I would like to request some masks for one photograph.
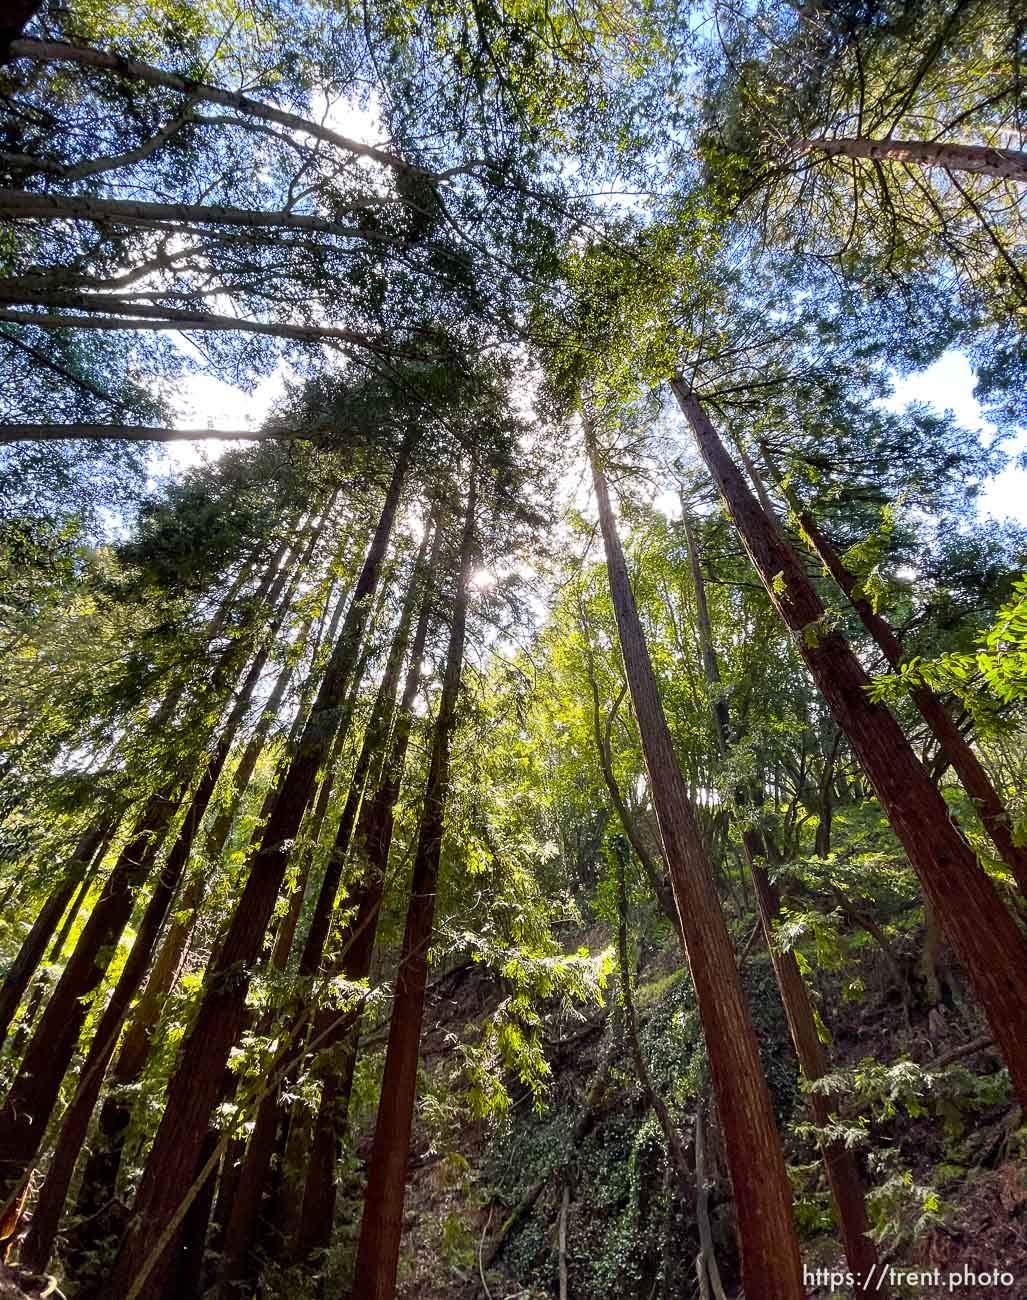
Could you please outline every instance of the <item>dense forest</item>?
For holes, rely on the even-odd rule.
[[[1022,1300],[1027,1294],[1027,562],[1023,424],[1027,411],[1027,10],[1004,0],[4,0],[0,47],[0,1296],[78,1300],[820,1300],[833,1295]]]

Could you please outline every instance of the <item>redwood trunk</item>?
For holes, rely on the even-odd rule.
[[[111,1087],[122,1088],[137,1081],[144,1069],[153,1031],[179,970],[195,920],[195,912],[208,888],[208,871],[204,865],[188,881],[177,910],[185,915],[175,921],[165,939],[123,1040],[111,1074]],[[100,1108],[96,1138],[89,1153],[75,1207],[76,1217],[83,1223],[75,1238],[81,1250],[86,1251],[96,1246],[104,1231],[103,1213],[114,1201],[125,1138],[131,1118],[131,1108],[122,1096],[107,1095]]]
[[[791,1194],[775,1117],[733,949],[718,899],[711,868],[703,851],[689,794],[674,751],[613,517],[607,487],[589,431],[589,447],[613,601],[622,652],[662,838],[704,1032],[724,1136],[735,1199],[744,1287],[748,1300],[800,1300],[804,1295],[798,1246],[792,1214]]]
[[[148,227],[170,223],[180,227],[197,224],[260,229],[314,232],[352,238],[366,237],[359,227],[312,215],[249,209],[213,204],[164,203],[131,199],[102,199],[83,194],[73,195],[0,189],[0,216],[6,220],[25,218],[88,221],[103,225],[140,225]]]
[[[280,671],[257,724],[231,776],[230,789],[222,807],[217,814],[205,842],[205,853],[210,862],[216,862],[227,840],[240,802],[247,789],[272,727],[278,719],[279,711],[295,672],[296,662],[290,655]],[[306,639],[312,621],[308,616],[298,634],[298,643]]]
[[[443,686],[435,728],[415,855],[406,925],[396,980],[391,1023],[357,1253],[352,1294],[362,1300],[393,1300],[402,1230],[402,1220],[428,964],[449,785],[450,747],[463,662],[469,583],[473,558],[477,467],[472,472]]]
[[[809,995],[794,953],[781,950],[775,939],[775,927],[780,917],[781,900],[767,873],[765,841],[757,829],[743,831],[743,846],[753,881],[761,925],[774,970],[796,1054],[804,1076],[812,1083],[825,1075],[828,1066]],[[884,1296],[883,1278],[875,1288],[877,1250],[870,1236],[864,1191],[853,1153],[842,1143],[820,1141],[836,1219],[843,1241],[847,1262],[863,1293]],[[710,688],[716,690],[721,680],[694,530],[686,514],[683,519],[699,614],[698,627],[705,671]],[[719,694],[715,697],[717,732],[725,754],[731,743],[730,716],[726,700]],[[837,1109],[837,1099],[813,1092],[809,1099],[817,1126],[827,1127],[832,1109]],[[750,803],[743,790],[738,792],[739,802]]]
[[[346,800],[337,827],[334,843],[327,860],[299,963],[299,976],[314,977],[321,968],[339,888],[367,778],[376,760],[380,760],[392,724],[396,693],[409,638],[410,625],[416,603],[429,534],[426,530],[412,573],[408,591],[350,781]],[[282,1164],[273,1218],[283,1244],[298,1227],[299,1208],[297,1196],[285,1194],[287,1187],[295,1192],[294,1183],[287,1178],[285,1144],[290,1135],[290,1125],[282,1123],[277,1091],[268,1094],[259,1109],[226,1236],[225,1257],[228,1276],[238,1276],[249,1251],[260,1201],[275,1148],[279,1148]],[[295,1059],[285,1069],[280,1091],[289,1090],[302,1064],[302,1053],[297,1054],[292,1042],[302,1030],[299,1015],[293,1022],[288,1054]],[[315,1017],[314,1038],[326,1032],[326,1016],[331,1024],[340,1017],[331,1009]],[[296,1133],[292,1135],[291,1144],[296,1146]]]
[[[927,685],[919,685],[910,691],[911,698],[928,725],[940,748],[973,801],[982,823],[1013,875],[1021,892],[1027,898],[1027,847],[1015,845],[1008,811],[971,746],[955,724],[941,698]],[[794,493],[788,493],[789,504],[817,556],[845,594],[892,669],[899,670],[903,660],[901,645],[887,621],[875,612],[869,601],[861,594],[857,577],[846,566],[809,511],[803,510]]]
[[[824,608],[792,549],[767,517],[727,453],[701,405],[680,380],[673,381],[672,388],[695,433],[697,444],[773,603],[797,637],[798,648],[834,718],[849,740],[955,951],[964,966],[1005,1059],[1021,1102],[1027,1104],[1027,944],[972,851],[952,823],[946,806],[889,710],[868,699],[869,680],[844,638],[823,625]]]
[[[65,423],[0,423],[0,445],[26,441],[86,440],[91,441],[114,440],[171,442],[203,440],[224,441],[310,440],[316,436],[315,430],[261,429],[217,430],[205,428],[197,429],[174,429],[163,427],[117,424]]]
[[[65,1114],[49,1168],[34,1211],[30,1230],[20,1256],[23,1263],[38,1274],[46,1270],[74,1171],[122,1026],[123,1019],[144,977],[188,861],[194,841],[266,663],[271,642],[283,622],[291,600],[291,591],[267,629],[265,644],[252,661],[214,752],[199,782],[166,863],[160,873],[121,974],[97,1028],[80,1073],[78,1086]],[[273,600],[280,596],[285,572],[271,594]],[[318,530],[314,531],[306,557],[315,543]]]
[[[93,884],[109,845],[108,838],[98,848],[65,915],[47,958],[50,964],[59,963],[63,957],[65,946],[80,912]]]
[[[181,801],[181,792],[171,783],[150,797],[98,900],[33,1035],[0,1114],[0,1198],[6,1200],[22,1180],[56,1100],[88,1010],[84,1001],[100,982],[107,964],[100,955],[106,951],[108,962],[130,916],[138,888],[151,872],[165,831]]]
[[[394,825],[394,814],[404,771],[415,702],[420,687],[422,663],[428,632],[442,529],[437,524],[421,608],[389,750],[374,795],[363,803],[355,834],[356,851],[363,857],[364,879],[359,891],[359,905],[345,949],[343,974],[353,982],[367,977],[370,971]],[[294,1251],[301,1258],[329,1244],[337,1196],[335,1174],[341,1140],[345,1131],[362,1018],[359,1006],[346,1017],[325,1010],[315,1021],[313,1036],[321,1056],[314,1068],[322,1083],[318,1112],[312,1137]]]
[[[300,975],[314,975],[319,968],[327,940],[337,894],[365,783],[373,761],[382,751],[392,726],[396,694],[408,643],[410,627],[416,603],[426,547],[429,539],[426,531],[414,567],[409,588],[356,764],[350,782],[347,798],[337,829],[335,842],[328,859],[306,939],[300,965]]]
[[[826,156],[920,164],[925,167],[969,172],[1027,184],[1027,152],[986,146],[936,142],[832,138],[798,140],[793,146],[798,153],[818,153]]]
[[[4,1042],[17,1008],[75,891],[100,848],[108,839],[114,828],[114,817],[103,817],[83,833],[67,864],[61,881],[44,904],[7,974],[0,989],[0,1047]]]
[[[108,1282],[110,1292],[127,1300],[160,1300],[167,1282],[173,1237],[166,1234],[195,1174],[229,1054],[245,1023],[250,966],[257,960],[288,862],[288,846],[297,833],[321,763],[337,730],[346,720],[338,716],[349,687],[396,514],[410,447],[400,454],[380,518],[339,637],[327,667],[297,751],[286,772],[259,845],[251,859],[247,881],[226,936],[209,969],[201,1004],[168,1090],[163,1116],[139,1188],[129,1226]]]

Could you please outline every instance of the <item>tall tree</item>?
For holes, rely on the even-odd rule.
[[[372,1300],[393,1300],[402,1229],[402,1215],[417,1078],[417,1068],[426,983],[450,778],[450,752],[463,666],[469,586],[475,554],[478,459],[471,468],[467,505],[458,558],[457,576],[443,684],[434,730],[427,780],[418,831],[406,924],[399,962],[383,1083],[368,1171],[368,1181],[354,1273],[353,1291]]]
[[[801,1271],[788,1182],[780,1139],[734,954],[711,873],[695,824],[692,804],[680,772],[634,600],[592,426],[586,434],[620,642],[660,830],[701,1015],[735,1194],[743,1272],[747,1295],[779,1299],[802,1294]]]
[[[229,1053],[243,1026],[248,980],[245,967],[257,957],[287,864],[286,844],[297,832],[319,768],[336,732],[348,724],[348,718],[337,716],[351,678],[395,519],[410,453],[410,440],[398,455],[381,515],[347,613],[296,754],[286,772],[259,845],[249,863],[246,884],[228,932],[209,971],[200,1011],[170,1086],[162,1121],[135,1201],[128,1231],[111,1274],[110,1286],[132,1297],[160,1297],[171,1264],[170,1250],[175,1234],[175,1214],[198,1166],[200,1153]],[[231,981],[224,977],[233,968],[243,972]]]
[[[1027,1011],[1027,945],[973,852],[950,819],[946,806],[891,714],[868,698],[869,680],[840,633],[824,626],[824,607],[786,540],[764,512],[725,450],[701,404],[679,378],[671,387],[691,426],[703,458],[729,510],[753,564],[782,618],[798,637],[798,649],[838,723],[845,732],[915,870],[951,944],[964,964],[1020,1095],[1027,1096]],[[1004,959],[995,961],[996,937]]]

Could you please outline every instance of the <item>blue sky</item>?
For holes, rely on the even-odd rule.
[[[928,368],[895,382],[895,392],[885,405],[897,410],[912,402],[922,402],[941,412],[951,411],[960,424],[989,442],[997,433],[996,426],[984,418],[979,404],[973,396],[974,374],[966,356],[954,350],[946,353]],[[1027,525],[1027,470],[1011,464],[1002,473],[988,481],[978,501],[980,517],[1013,518]],[[1020,430],[1017,436],[1006,441],[1005,450],[1013,454],[1027,450],[1027,430]]]

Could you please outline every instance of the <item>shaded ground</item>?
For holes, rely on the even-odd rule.
[[[462,1109],[441,1119],[432,1101],[422,1109],[414,1136],[400,1295],[406,1300],[540,1300],[558,1295],[558,1242],[564,1182],[570,1185],[566,1256],[571,1300],[688,1300],[697,1295],[695,1214],[671,1182],[662,1135],[652,1122],[622,1041],[617,1040],[614,991],[604,1012],[576,1025],[554,1022],[545,1039],[553,1078],[548,1104],[541,1115],[513,1083],[513,1107],[506,1130],[497,1134]],[[981,1096],[973,1104],[913,1117],[899,1106],[890,1118],[867,1113],[873,1150],[887,1154],[893,1174],[876,1173],[875,1185],[906,1177],[913,1191],[880,1213],[900,1229],[882,1243],[882,1260],[900,1273],[939,1271],[939,1284],[895,1285],[893,1295],[914,1300],[1027,1300],[1027,1187],[1021,1112],[1005,1100],[987,1105],[988,1087],[999,1087],[997,1060],[987,1044],[957,1062]],[[863,1061],[936,1063],[987,1037],[964,994],[958,972],[950,971],[955,997],[931,1014],[919,1003],[914,979],[904,999],[869,954],[865,997],[850,1004],[822,980],[821,1003],[830,1009],[836,1068]],[[798,1168],[804,1257],[809,1268],[842,1268],[834,1237],[826,1229],[827,1203],[813,1146],[789,1128],[806,1115],[766,957],[755,950],[745,973],[775,1104],[786,1132],[789,1161]],[[652,954],[638,981],[639,1016],[655,1083],[676,1099],[675,1118],[690,1150],[695,1103],[682,1100],[682,1079],[702,1085],[702,1057],[687,982],[673,943]],[[429,1095],[445,1096],[459,1069],[454,1042],[474,1040],[503,991],[476,966],[436,981],[422,1058]],[[710,1123],[708,1167],[713,1232],[728,1297],[740,1296],[729,1191],[717,1126]],[[923,1186],[938,1192],[937,1212],[925,1210],[912,1193]],[[809,1286],[811,1300],[848,1294],[845,1289]],[[980,1280],[995,1270],[1015,1276],[1011,1285]],[[510,1218],[517,1218],[494,1259],[491,1250]],[[911,938],[907,965],[912,971],[918,950]],[[587,1132],[574,1136],[587,1112]]]

